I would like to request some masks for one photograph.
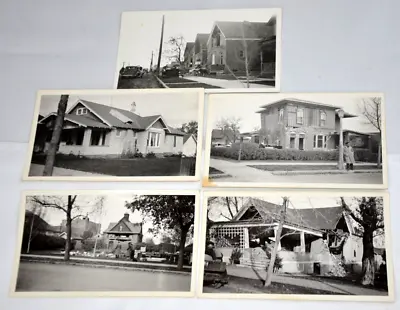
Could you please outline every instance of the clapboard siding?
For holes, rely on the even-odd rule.
[[[311,127],[320,127],[333,130],[335,129],[335,111],[332,109],[328,109],[312,108],[304,106],[290,106],[289,104],[287,111],[287,125],[291,127],[304,127],[302,126]],[[303,109],[303,123],[298,125],[297,121],[297,113],[298,109]],[[320,118],[321,112],[326,112],[326,119],[325,126],[321,126],[320,122],[321,116]]]

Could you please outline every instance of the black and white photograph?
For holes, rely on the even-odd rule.
[[[323,193],[301,192],[248,192],[239,193],[225,192],[208,192],[204,198],[203,245],[204,266],[202,283],[198,283],[203,297],[240,298],[268,298],[289,299],[295,295],[300,299],[393,301],[393,278],[388,217],[388,196],[379,192],[368,192],[368,196],[359,192],[352,193],[328,192]]]
[[[128,180],[189,181],[199,180],[197,176],[200,162],[196,161],[201,142],[196,135],[202,130],[203,90],[192,89],[180,91],[160,91],[136,90],[120,91],[116,90],[104,91],[69,91],[65,94],[60,91],[44,91],[39,93],[32,130],[28,162],[24,178],[31,179],[69,180],[73,178],[89,180]]]
[[[192,269],[196,261],[196,240],[195,233],[197,194],[171,191],[165,192],[99,192],[93,191],[67,192],[40,192],[24,195],[21,215],[15,278],[11,288],[13,295],[34,296],[38,293],[45,296],[80,294],[86,296],[96,295],[107,296],[169,296],[192,296],[194,291]]]
[[[281,9],[263,8],[257,9],[210,10],[169,11],[126,12],[122,14],[116,75],[116,85],[117,89],[148,88],[202,88],[213,92],[236,91],[277,92],[280,88]]]
[[[206,172],[209,181],[205,186],[232,186],[305,187],[336,188],[341,187],[387,189],[387,169],[384,98],[382,94],[346,93],[291,93],[283,94],[210,94],[208,102],[206,145]]]

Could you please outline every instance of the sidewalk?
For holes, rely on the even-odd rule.
[[[107,175],[87,172],[75,170],[56,167],[54,167],[52,176],[102,176],[106,176]],[[29,176],[43,176],[44,165],[36,164],[30,164]]]
[[[272,280],[272,281],[277,283],[294,285],[314,289],[324,290],[329,292],[353,295],[360,295],[371,296],[369,295],[387,296],[388,292],[367,288],[349,284],[344,284],[333,281],[335,280],[330,281],[327,279],[319,280],[311,278],[307,278],[307,275],[302,275],[301,277],[293,275],[294,276],[286,275],[278,275],[274,274]],[[227,267],[228,275],[236,277],[252,279],[266,279],[266,271],[262,270],[254,270],[250,268],[246,267],[240,267],[229,265]]]
[[[247,86],[246,81],[230,80],[219,79],[213,78],[194,76],[185,76],[185,79],[191,80],[196,82],[203,83],[211,85],[222,88],[247,88]],[[271,88],[271,86],[261,84],[249,83],[250,88]]]
[[[71,256],[69,261],[73,263],[76,262],[85,263],[89,264],[98,265],[101,263],[108,266],[115,266],[128,267],[140,269],[150,269],[154,270],[159,269],[169,271],[172,269],[176,269],[174,271],[187,273],[188,271],[190,272],[192,268],[189,266],[183,266],[184,271],[177,271],[175,265],[159,263],[143,262],[135,262],[127,260],[126,261],[109,259],[92,258]],[[50,260],[62,262],[64,261],[64,257],[62,256],[26,254],[21,254],[20,257],[21,259],[43,261]]]

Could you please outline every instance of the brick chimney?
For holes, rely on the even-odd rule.
[[[123,218],[128,221],[129,221],[129,213],[125,213]]]

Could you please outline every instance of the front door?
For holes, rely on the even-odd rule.
[[[299,150],[304,150],[304,137],[299,137]]]

